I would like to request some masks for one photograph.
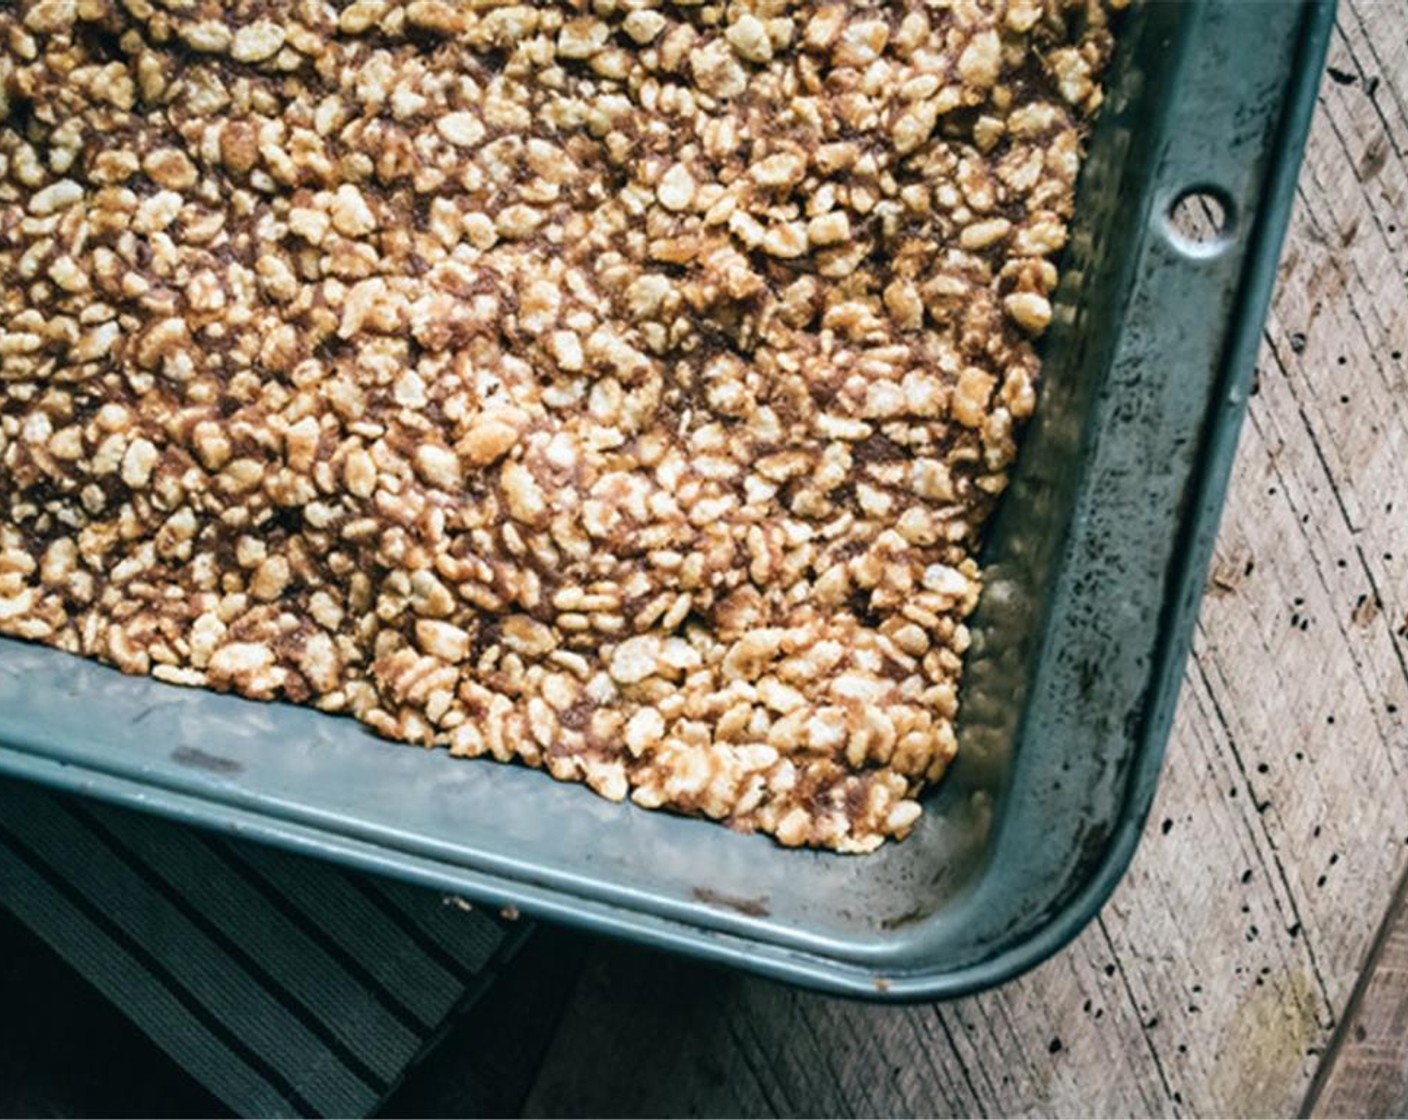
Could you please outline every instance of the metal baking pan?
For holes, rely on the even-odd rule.
[[[1080,185],[1078,210],[1045,357],[1042,402],[984,550],[990,586],[975,617],[956,763],[912,838],[861,858],[792,851],[709,824],[612,804],[537,772],[382,743],[349,719],[167,686],[17,641],[0,640],[0,771],[561,921],[828,990],[891,999],[944,998],[1000,982],[1051,954],[1090,920],[1129,862],[1154,791],[1333,18],[1332,3],[1144,3],[1123,16],[1120,44]],[[1218,199],[1227,218],[1222,236],[1201,245],[1183,239],[1170,218],[1175,201],[1194,189]]]

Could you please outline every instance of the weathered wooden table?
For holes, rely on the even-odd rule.
[[[399,1113],[502,1112],[567,1115],[1286,1114],[1302,1110],[1329,1115],[1408,1112],[1408,924],[1399,886],[1408,858],[1408,215],[1408,8],[1391,0],[1342,0],[1259,372],[1157,802],[1132,870],[1097,920],[1057,958],[1000,990],[952,1003],[895,1009],[846,1003],[622,946],[589,943],[564,931],[543,931],[506,987],[462,1025],[390,1103]],[[126,1109],[97,1086],[68,1108]],[[201,1109],[201,1096],[166,1096],[174,1108]],[[34,1079],[32,1058],[0,1081]]]

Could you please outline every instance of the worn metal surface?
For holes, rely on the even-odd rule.
[[[1235,437],[1333,9],[1323,4],[1257,6],[1219,2],[1145,6],[1131,16],[1081,187],[1081,207],[1048,356],[1043,404],[989,545],[990,589],[977,621],[958,767],[934,796],[924,826],[907,842],[855,860],[780,850],[761,838],[609,804],[531,771],[480,765],[378,743],[354,724],[303,710],[175,689],[19,643],[0,640],[0,770],[566,920],[833,990],[887,997],[946,996],[995,982],[1039,960],[1075,933],[1109,892],[1130,856],[1153,790]],[[1190,252],[1166,220],[1173,199],[1195,187],[1222,198],[1232,219],[1217,244]]]

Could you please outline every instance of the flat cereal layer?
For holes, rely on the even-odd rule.
[[[794,844],[861,852],[913,828],[920,790],[951,762],[966,619],[978,598],[977,539],[1035,403],[1035,338],[1047,327],[1085,129],[1111,43],[1101,0],[803,3],[604,0],[509,6],[436,0],[25,0],[0,14],[0,630],[166,680],[350,713],[388,737],[537,766],[610,797],[714,818]]]

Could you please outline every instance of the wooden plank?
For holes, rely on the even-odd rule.
[[[1301,1114],[1316,1117],[1363,1116],[1400,1116],[1408,1112],[1408,904],[1408,879],[1403,880],[1334,1042],[1316,1078]]]
[[[847,1004],[616,947],[597,951],[527,1105],[533,1116],[598,1111],[671,1114],[1286,1114],[1299,1107],[1345,1008],[1407,854],[1408,652],[1401,632],[1408,607],[1408,526],[1392,502],[1408,502],[1407,235],[1399,223],[1408,195],[1408,44],[1392,4],[1343,3],[1260,365],[1260,389],[1251,404],[1165,771],[1148,833],[1129,875],[1097,922],[1054,961],[998,991],[940,1006],[884,1009]]]
[[[706,966],[624,946],[603,946],[596,952],[526,1107],[526,1115],[973,1115],[993,1111],[996,1102],[1028,1101],[1032,1112],[1045,1100],[1086,1100],[1092,1112],[1120,1112],[1124,1102],[1101,1098],[1101,1086],[1077,1083],[1089,1068],[1111,1070],[1110,1083],[1146,1086],[1139,1112],[1160,1112],[1157,1078],[1145,1076],[1151,1058],[1129,1013],[1123,982],[1097,934],[1041,970],[1047,982],[1004,996],[982,996],[950,1005],[894,1009],[829,999]]]

